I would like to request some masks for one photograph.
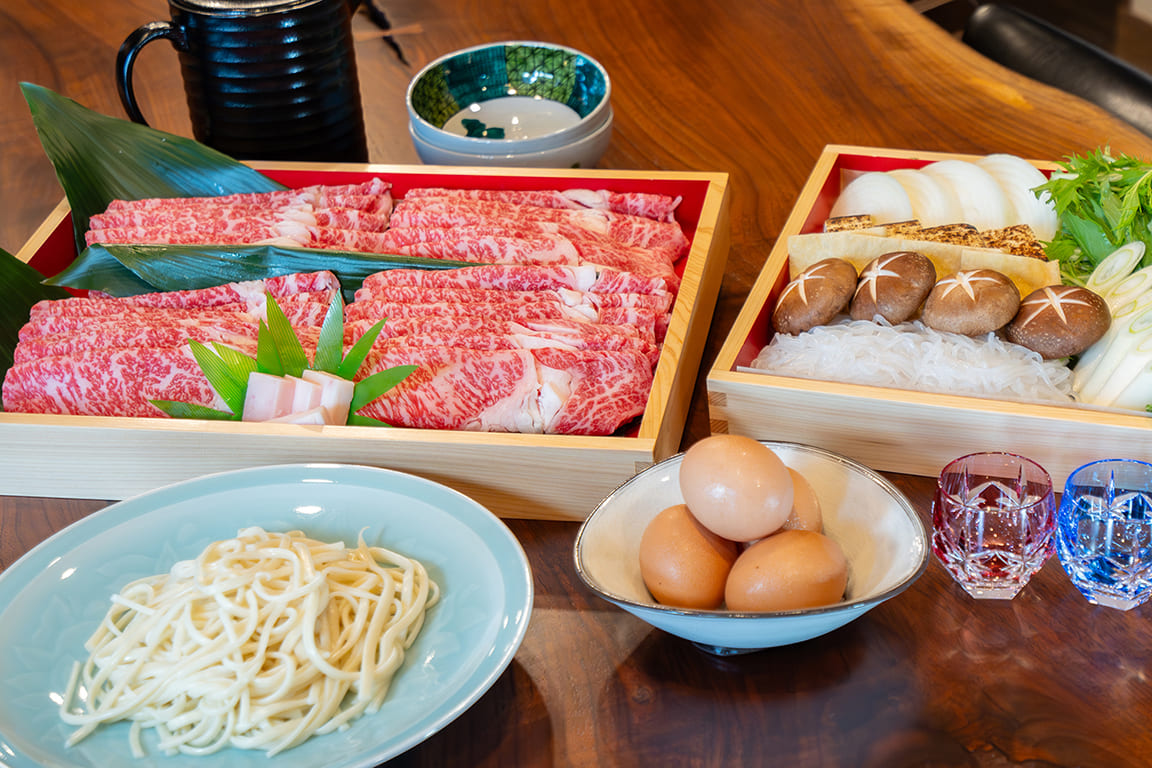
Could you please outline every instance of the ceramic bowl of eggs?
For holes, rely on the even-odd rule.
[[[925,570],[928,548],[925,527],[907,498],[881,475],[854,461],[816,447],[730,435],[713,435],[635,475],[602,501],[580,527],[574,548],[576,570],[586,585],[603,598],[656,627],[722,656],[801,642],[835,630],[908,588]]]
[[[610,144],[613,116],[610,100],[611,84],[605,68],[589,55],[565,46],[541,42],[513,41],[471,47],[442,56],[425,66],[410,83],[406,97],[411,138],[422,161],[429,164],[565,168],[594,166]]]

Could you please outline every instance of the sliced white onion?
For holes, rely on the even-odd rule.
[[[973,163],[959,160],[941,160],[925,166],[922,171],[942,184],[950,187],[956,196],[962,209],[963,221],[981,230],[998,229],[1007,226],[1014,213],[1011,205],[999,183],[987,172]]]
[[[1015,222],[1029,225],[1040,240],[1051,240],[1055,235],[1059,226],[1058,217],[1047,191],[1039,199],[1032,190],[1048,181],[1043,173],[1025,159],[1009,154],[991,154],[977,160],[975,164],[990,174],[1000,184],[1014,211]]]
[[[877,224],[907,221],[914,217],[911,201],[899,182],[884,172],[868,172],[854,179],[845,186],[830,212],[830,217],[865,215],[871,215]]]
[[[961,222],[963,214],[959,201],[950,186],[941,184],[933,177],[914,169],[896,169],[887,173],[899,182],[910,199],[914,216],[925,227],[930,227]]]

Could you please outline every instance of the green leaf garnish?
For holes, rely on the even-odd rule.
[[[390,428],[394,426],[392,424],[353,412],[351,412],[347,424],[350,426],[364,426],[385,427]]]
[[[234,377],[241,378],[245,382],[249,374],[257,370],[257,361],[251,356],[240,352],[229,346],[216,342],[212,342],[212,348],[230,369]]]
[[[41,284],[42,276],[34,269],[5,250],[0,249],[0,283],[4,288],[4,300],[0,302],[0,382],[4,381],[4,374],[11,366],[20,328],[28,321],[31,307],[40,301],[66,298],[70,295],[64,289]]]
[[[258,371],[272,375],[279,376],[285,375],[285,370],[281,359],[279,350],[269,328],[265,322],[261,319],[258,331],[258,342],[256,358]]]
[[[314,362],[309,366],[306,352],[282,310],[271,294],[266,294],[266,321],[260,320],[255,358],[218,343],[213,343],[212,348],[194,340],[189,340],[190,349],[209,382],[232,412],[225,412],[199,405],[163,400],[152,400],[153,404],[172,417],[241,420],[250,373],[257,371],[277,376],[299,376],[308,369],[328,372],[352,381],[384,326],[382,319],[352,345],[347,356],[343,356],[343,301],[339,290],[333,296],[321,328]],[[376,372],[355,383],[347,424],[363,426],[392,426],[381,421],[355,413],[397,385],[416,369],[416,365],[402,365]]]
[[[44,87],[28,83],[20,84],[43,148],[53,166],[70,205],[78,252],[82,250],[90,216],[104,211],[112,200],[157,197],[209,196],[240,192],[263,192],[286,188],[261,173],[195,140],[164,132],[133,122],[100,114]]]
[[[240,282],[296,273],[324,270],[333,272],[340,281],[346,301],[351,301],[366,276],[377,272],[398,268],[441,270],[476,265],[466,262],[422,257],[263,245],[158,245],[94,244],[84,249],[66,270],[47,280],[47,284],[80,289],[98,289],[115,296],[128,296],[149,292],[205,288],[231,282]]]
[[[335,373],[345,379],[352,379],[363,364],[367,356],[386,323],[386,319],[377,322],[352,345],[343,361],[339,365]]]
[[[305,369],[309,368],[309,361],[297,335],[279,305],[270,294],[266,294],[266,311],[267,323],[262,325],[261,330],[267,330],[278,356],[282,372],[275,375],[286,375],[299,377]],[[265,373],[275,373],[266,369]],[[260,361],[258,356],[257,360],[258,366]]]
[[[336,292],[323,321],[312,366],[314,370],[322,371],[339,375],[339,371],[342,360],[344,329],[343,320],[344,303],[340,293]],[[351,372],[353,376],[359,366]]]
[[[350,411],[355,412],[367,405],[401,382],[418,367],[414,365],[402,365],[376,372],[357,383],[355,388]]]
[[[236,416],[231,412],[214,409],[206,406],[178,401],[162,400],[149,400],[155,406],[173,418],[188,418],[212,420],[236,420]]]
[[[215,352],[202,343],[195,340],[188,340],[193,355],[212,387],[225,402],[231,412],[235,414],[234,418],[240,418],[243,408],[247,382],[247,374],[236,369]]]

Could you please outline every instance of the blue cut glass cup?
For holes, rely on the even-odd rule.
[[[1107,459],[1086,464],[1074,471],[1067,479],[1058,513],[1057,550],[1060,561],[1077,589],[1093,604],[1129,611],[1152,597],[1152,463],[1130,459]]]

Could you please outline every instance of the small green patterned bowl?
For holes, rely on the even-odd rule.
[[[471,47],[442,56],[424,67],[408,86],[407,101],[411,132],[425,144],[465,155],[488,156],[538,152],[570,144],[602,128],[611,121],[610,81],[606,71],[595,59],[568,47],[540,42],[514,41]]]

